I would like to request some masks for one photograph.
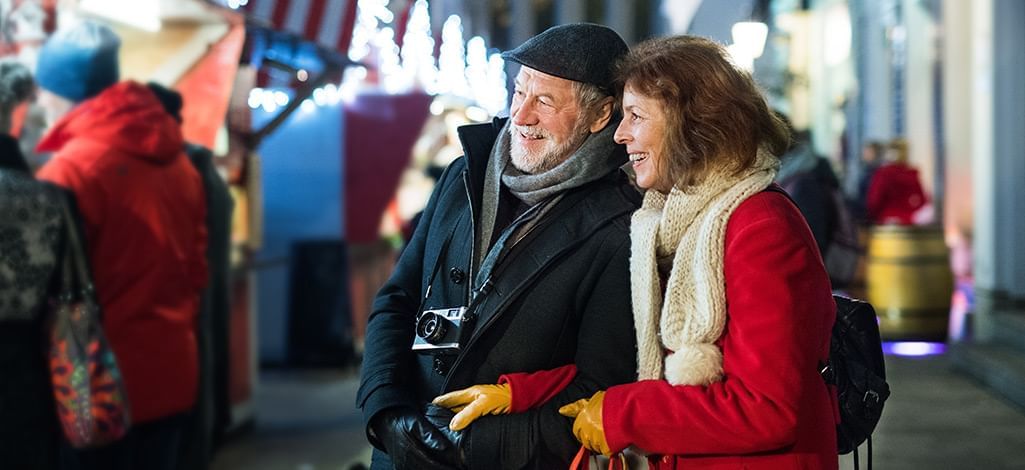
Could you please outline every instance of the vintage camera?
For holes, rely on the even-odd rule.
[[[456,308],[449,308],[426,310],[418,317],[416,324],[416,336],[411,350],[459,349],[459,339],[464,317],[467,311],[466,306]]]

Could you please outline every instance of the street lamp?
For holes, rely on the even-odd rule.
[[[745,21],[734,24],[731,31],[733,42],[743,54],[752,59],[758,58],[763,54],[768,32],[768,28],[765,23],[756,21]]]
[[[733,24],[732,31],[733,43],[726,48],[736,66],[749,72],[753,71],[753,66],[754,60],[762,55],[768,32],[768,28],[765,23],[753,21],[746,21]]]

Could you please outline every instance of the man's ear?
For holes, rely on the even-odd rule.
[[[591,124],[589,129],[591,133],[596,133],[604,129],[611,119],[615,104],[615,100],[611,97],[607,97],[603,102],[596,115],[595,119]]]

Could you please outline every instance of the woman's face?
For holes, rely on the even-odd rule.
[[[625,144],[636,175],[636,184],[644,190],[653,189],[668,194],[672,186],[664,174],[666,166],[663,153],[666,130],[666,117],[663,111],[665,105],[660,100],[642,95],[628,84],[624,89],[622,105],[624,116],[615,133],[614,138],[617,143]]]

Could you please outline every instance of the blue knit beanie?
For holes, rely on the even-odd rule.
[[[119,80],[119,61],[118,56],[121,40],[109,27],[90,21],[83,21],[70,28],[55,32],[44,44],[39,54],[36,69],[36,80],[40,87],[76,103],[83,101],[96,95]]]

